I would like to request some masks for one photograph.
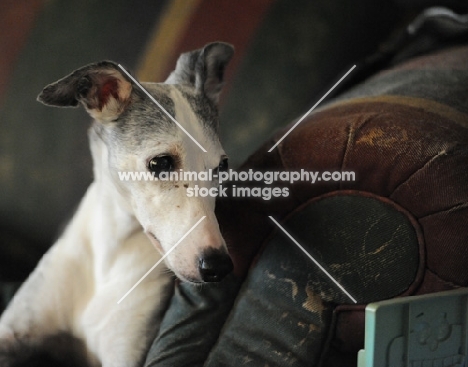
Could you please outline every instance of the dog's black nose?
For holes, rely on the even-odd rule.
[[[228,254],[219,250],[209,250],[200,258],[199,263],[199,270],[201,277],[204,282],[218,282],[220,281],[233,270],[233,264],[231,259]]]

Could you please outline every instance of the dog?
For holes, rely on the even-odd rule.
[[[233,54],[233,46],[218,42],[181,55],[174,70],[164,83],[143,83],[144,88],[183,128],[174,123],[116,63],[105,61],[85,66],[43,89],[37,99],[46,105],[62,107],[75,107],[81,104],[93,119],[89,137],[94,167],[94,179],[72,219],[58,240],[43,257],[36,268],[14,297],[0,319],[0,367],[11,367],[25,364],[40,355],[46,355],[54,361],[64,357],[68,365],[115,367],[133,367],[142,364],[172,293],[174,277],[167,267],[181,280],[194,283],[217,282],[233,270],[233,265],[214,213],[215,197],[187,197],[186,189],[196,184],[210,188],[219,184],[216,180],[199,182],[177,180],[139,181],[119,180],[119,172],[151,172],[156,175],[179,170],[194,172],[226,170],[228,160],[218,138],[218,99],[223,83],[224,71]],[[160,260],[164,253],[167,268],[157,267],[119,304],[119,299],[140,280],[144,273]]]

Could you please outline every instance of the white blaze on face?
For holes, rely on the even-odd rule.
[[[207,249],[216,249],[227,252],[224,241],[220,233],[218,223],[214,213],[216,197],[187,197],[187,188],[196,186],[209,188],[216,186],[217,182],[202,181],[196,182],[192,181],[138,182],[133,190],[135,213],[155,247],[164,254],[175,244],[204,216],[207,217],[165,258],[168,265],[181,279],[196,281],[201,281],[198,267],[200,258]],[[216,135],[209,131],[197,117],[189,103],[175,87],[171,90],[171,96],[175,106],[175,118],[187,131],[196,140],[208,151],[204,152],[178,127],[177,136],[165,137],[158,142],[157,149],[143,153],[149,158],[162,154],[171,153],[178,154],[180,161],[180,166],[184,171],[195,172],[207,171],[218,167],[221,157],[225,154]]]

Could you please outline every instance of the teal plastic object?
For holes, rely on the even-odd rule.
[[[365,324],[365,349],[360,351],[358,355],[358,367],[468,367],[468,289],[464,288],[451,291],[436,293],[420,296],[413,296],[372,303],[366,307]]]

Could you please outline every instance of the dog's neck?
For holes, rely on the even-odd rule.
[[[74,235],[80,232],[93,254],[95,272],[97,277],[105,276],[121,248],[127,245],[134,236],[142,234],[142,228],[110,177],[107,162],[108,152],[105,144],[92,127],[89,133],[91,151],[94,164],[94,179],[81,203],[72,226],[76,224],[77,228],[70,228],[69,234]]]
[[[125,199],[126,194],[120,191],[113,180],[108,164],[109,160],[109,152],[107,146],[99,134],[99,132],[94,125],[89,132],[90,147],[93,160],[94,178],[94,186],[98,193],[96,205],[96,209],[97,219],[104,225],[113,225],[111,237],[116,240],[123,240],[141,227],[134,214],[129,201]]]

